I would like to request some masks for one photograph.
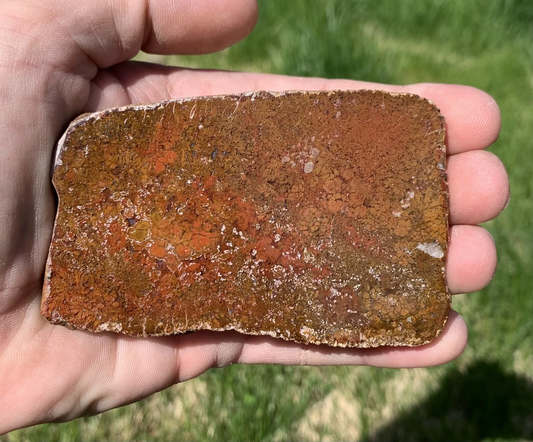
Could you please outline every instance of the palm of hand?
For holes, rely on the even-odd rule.
[[[257,11],[253,0],[221,2],[215,6],[198,2],[193,9],[182,3],[96,2],[90,7],[80,7],[65,0],[32,4],[15,1],[0,8],[2,41],[7,42],[0,50],[4,62],[0,67],[0,95],[4,104],[0,126],[5,138],[0,154],[0,203],[3,228],[0,238],[0,433],[44,421],[73,418],[88,412],[98,412],[139,399],[174,383],[189,379],[212,367],[237,362],[249,363],[364,364],[383,366],[425,366],[446,362],[460,354],[466,343],[466,328],[460,316],[453,314],[443,334],[431,345],[413,349],[335,350],[301,346],[262,337],[247,337],[234,333],[199,332],[191,335],[152,339],[138,339],[107,333],[96,335],[49,325],[39,314],[41,286],[55,209],[48,172],[54,143],[68,122],[81,112],[134,103],[152,102],[181,97],[258,90],[378,88],[416,93],[434,101],[447,119],[448,168],[452,230],[446,278],[453,293],[477,290],[487,284],[494,270],[496,259],[491,237],[475,224],[495,217],[507,202],[508,188],[505,170],[496,157],[480,150],[490,145],[499,134],[499,111],[493,100],[481,91],[461,86],[415,85],[402,88],[343,80],[306,79],[254,74],[194,71],[127,62],[141,48],[154,53],[199,53],[220,49],[244,37],[254,26]]]

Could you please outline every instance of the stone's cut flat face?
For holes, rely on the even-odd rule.
[[[447,239],[447,196],[443,118],[436,107],[421,97],[373,91],[258,93],[189,99],[146,106],[134,106],[82,116],[70,126],[58,147],[53,180],[60,201],[47,267],[41,313],[53,323],[94,331],[114,331],[136,336],[163,335],[198,330],[236,330],[247,334],[268,335],[298,342],[338,346],[421,345],[434,339],[445,325],[450,305],[444,274]]]

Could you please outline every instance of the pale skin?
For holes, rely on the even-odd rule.
[[[367,365],[387,367],[420,367],[445,363],[459,356],[467,343],[467,329],[462,317],[453,312],[443,333],[431,344],[416,348],[342,349],[298,345],[266,337],[250,337],[231,332],[223,333],[205,332],[162,338],[132,338],[110,333],[93,334],[48,324],[39,314],[42,279],[56,209],[48,173],[54,144],[67,124],[80,113],[133,103],[146,103],[182,97],[260,90],[380,89],[415,93],[434,101],[446,118],[451,231],[446,276],[451,293],[471,292],[483,288],[492,278],[496,265],[496,250],[490,234],[476,224],[495,218],[505,206],[510,196],[506,171],[498,158],[484,150],[496,140],[500,127],[500,113],[495,101],[482,91],[465,86],[430,84],[402,86],[381,85],[348,80],[329,80],[231,72],[199,71],[128,62],[140,49],[157,54],[187,54],[211,52],[225,48],[246,36],[254,27],[258,12],[254,0],[158,0],[94,0],[86,3],[73,0],[14,0],[0,4],[0,135],[0,299],[0,433],[43,422],[71,419],[82,415],[96,413],[137,400],[173,384],[191,379],[210,368],[236,363],[264,363],[330,365]]]

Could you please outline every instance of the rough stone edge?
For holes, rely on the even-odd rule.
[[[307,91],[303,90],[273,91],[254,91],[234,94],[199,96],[165,101],[149,104],[136,104],[110,108],[98,112],[82,114],[72,121],[58,142],[54,150],[50,173],[51,178],[56,167],[62,165],[61,155],[69,134],[79,127],[93,120],[97,120],[111,113],[132,110],[154,110],[172,103],[180,104],[198,100],[221,99],[229,99],[235,101],[243,97],[262,98],[270,96],[275,97],[297,94],[306,95],[324,94],[331,95],[348,92],[367,92],[385,94],[395,97],[400,96],[408,96],[428,102],[436,111],[441,122],[441,128],[438,147],[443,153],[443,165],[437,164],[444,186],[440,194],[444,196],[446,213],[449,213],[449,190],[446,165],[447,161],[445,139],[446,134],[445,119],[440,110],[432,101],[416,94],[401,92],[392,92],[381,90],[360,89],[356,90]],[[442,333],[448,321],[451,308],[451,296],[445,279],[445,292],[448,308],[443,322],[432,338],[426,340],[420,339],[412,339],[408,342],[399,344],[395,342],[393,337],[375,337],[369,340],[360,334],[360,342],[352,348],[373,348],[385,346],[400,347],[416,347],[431,343]],[[269,336],[302,345],[325,345],[346,348],[348,344],[335,341],[333,343],[318,339],[305,341],[297,341],[278,335],[274,332],[261,332],[253,333],[235,326],[226,328],[214,328],[207,324],[194,331],[236,331],[245,335],[262,336]],[[137,337],[154,337],[181,334],[189,332],[189,330],[138,335],[126,332],[121,323],[101,323],[97,330],[90,330],[95,333],[108,331],[115,332]],[[42,306],[50,294],[50,284],[52,263],[49,249],[45,271],[45,278],[42,295]],[[449,214],[446,219],[446,246],[443,261],[442,273],[445,278],[445,269],[448,252],[449,234]],[[63,325],[73,329],[87,330],[83,327],[75,327],[62,317],[50,318],[50,322]],[[53,239],[55,232],[55,221],[52,236]],[[60,203],[58,194],[58,208]]]

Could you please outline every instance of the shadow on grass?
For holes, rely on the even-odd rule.
[[[529,439],[533,437],[533,383],[527,378],[510,373],[506,373],[497,362],[480,362],[473,363],[466,371],[452,370],[441,382],[440,388],[416,407],[402,414],[366,439],[367,442],[382,441],[448,441],[452,440],[469,441],[479,441],[489,439]]]

